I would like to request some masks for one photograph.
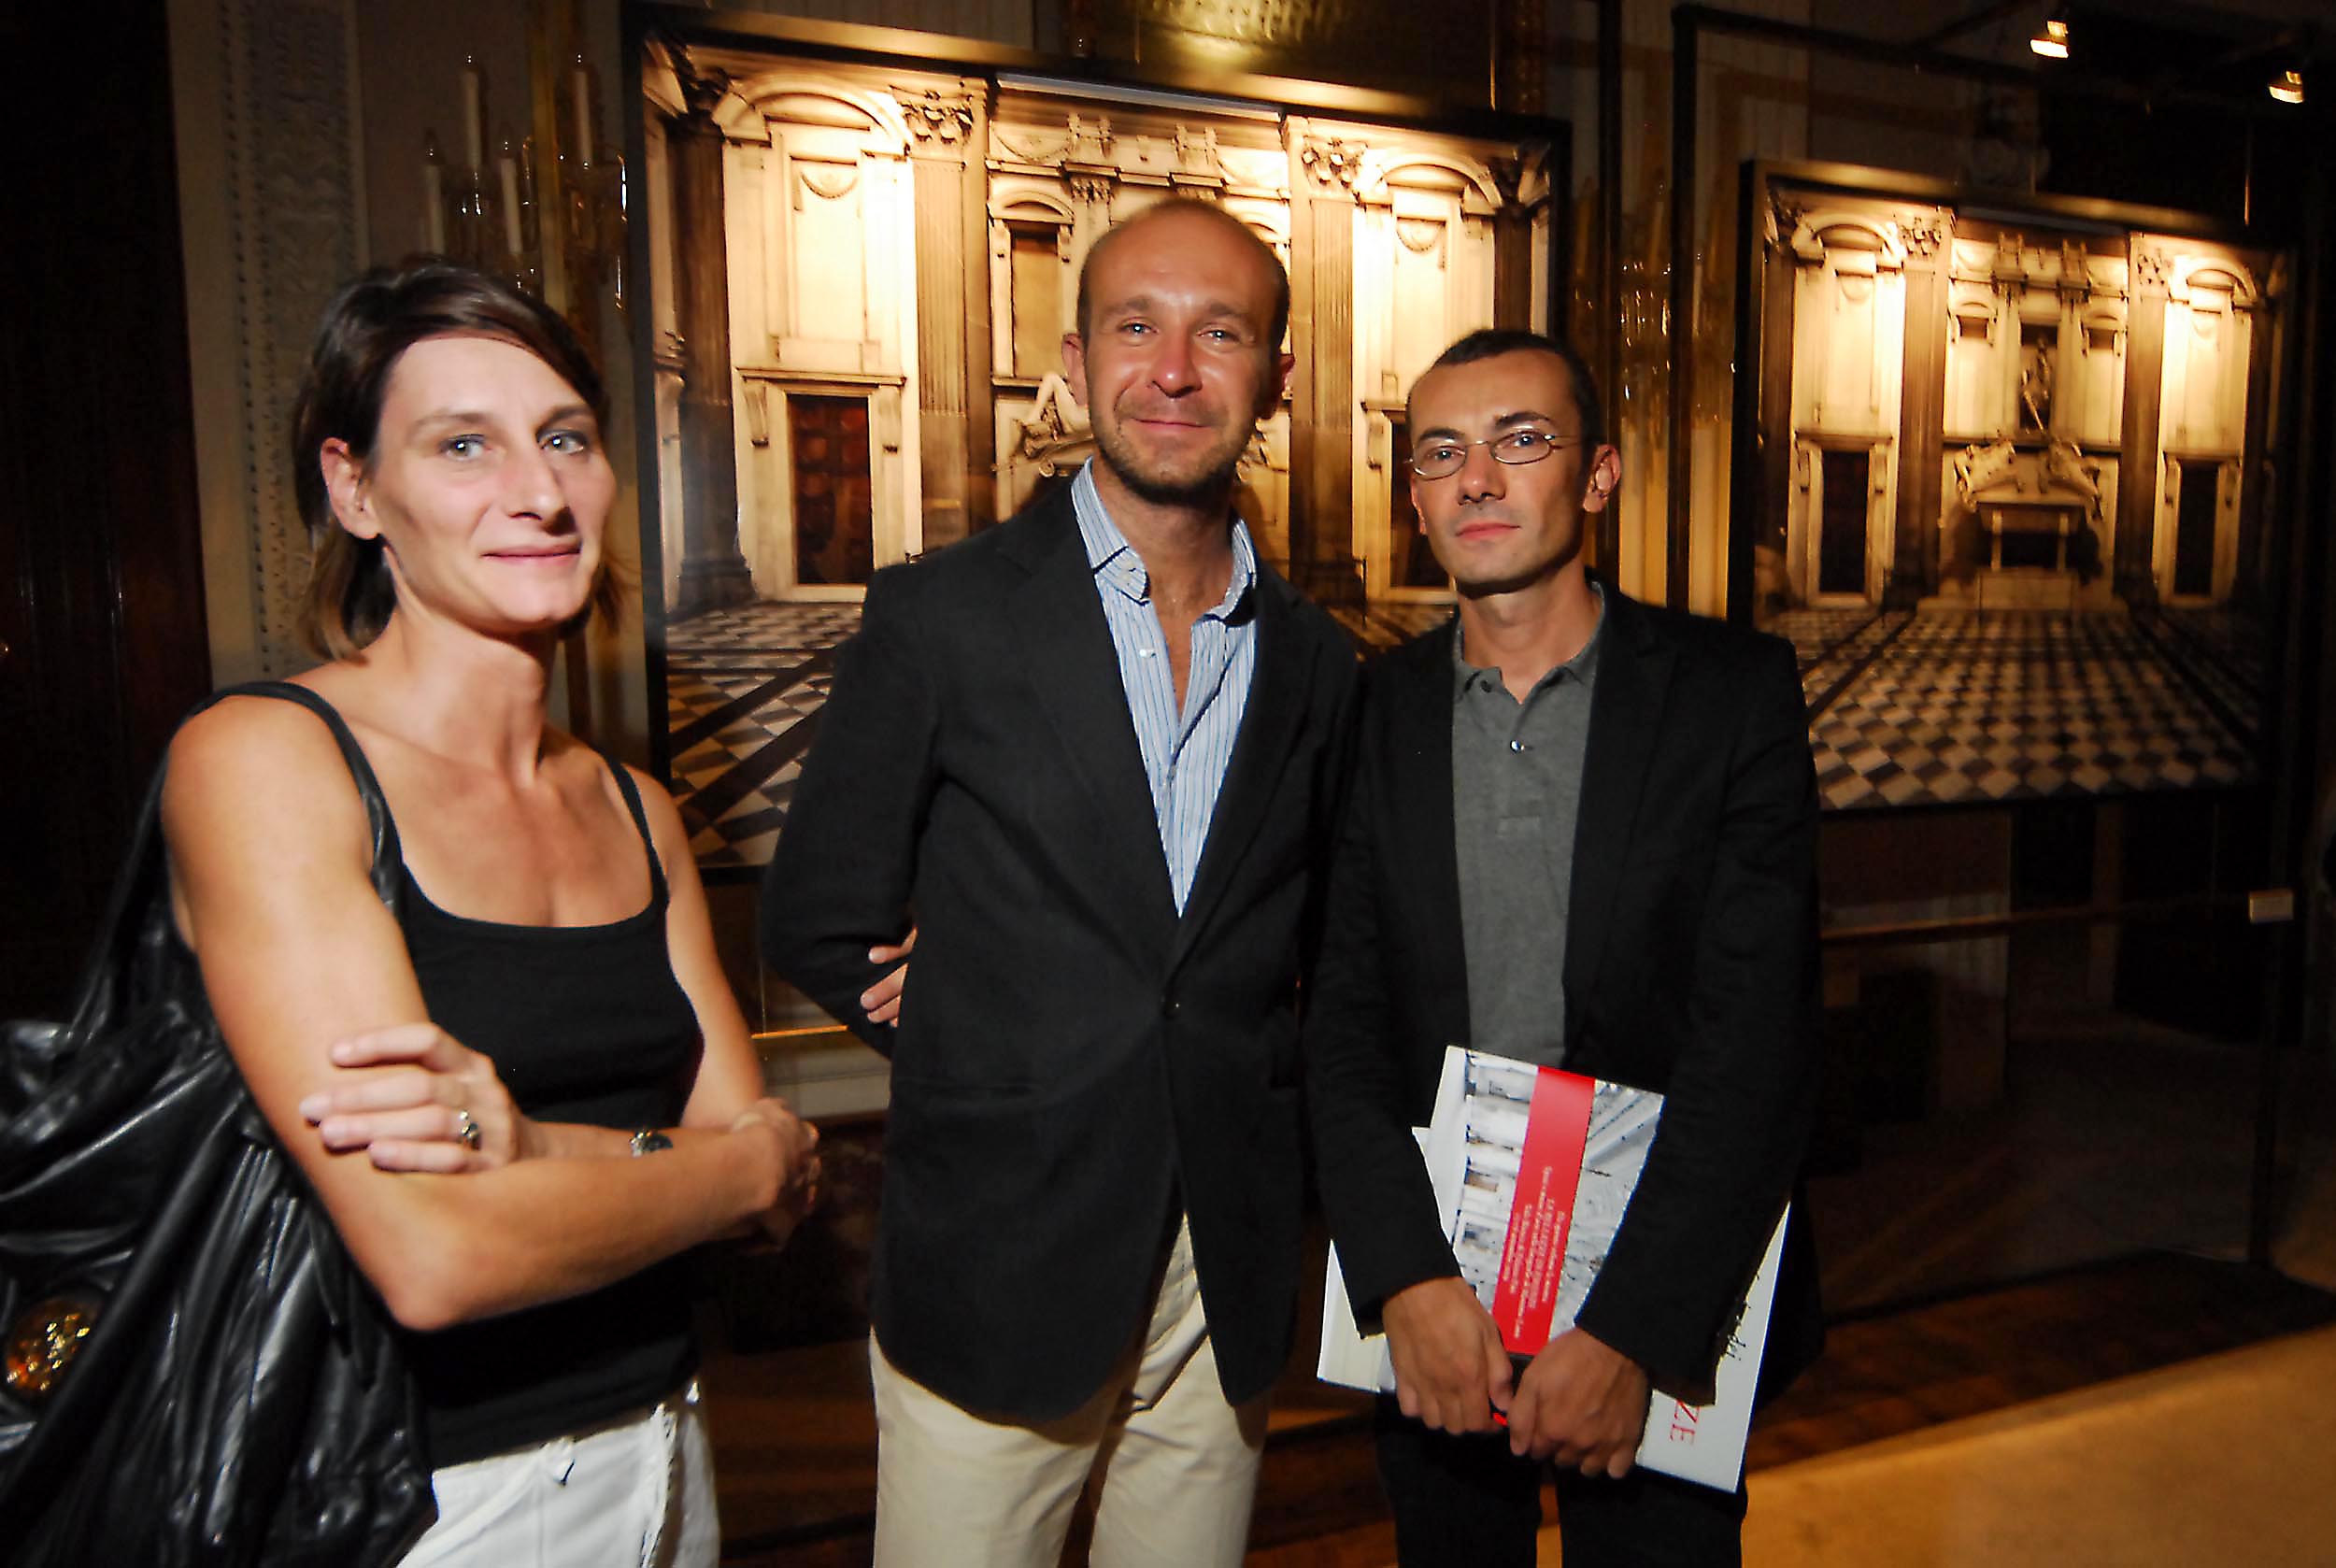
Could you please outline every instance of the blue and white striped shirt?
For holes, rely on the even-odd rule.
[[[1215,806],[1246,708],[1256,660],[1257,628],[1247,602],[1256,581],[1256,558],[1248,531],[1236,517],[1232,526],[1232,569],[1224,599],[1191,624],[1184,709],[1179,715],[1165,636],[1150,601],[1148,575],[1138,554],[1110,519],[1093,482],[1091,459],[1072,482],[1075,511],[1113,642],[1149,787],[1177,912],[1183,912],[1204,846]]]

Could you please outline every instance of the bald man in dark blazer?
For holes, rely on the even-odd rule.
[[[891,1100],[871,1304],[879,1450],[877,1564],[1055,1564],[1075,1501],[1091,1478],[1098,1493],[1094,1562],[1232,1568],[1243,1556],[1267,1394],[1291,1347],[1303,1184],[1297,990],[1315,930],[1350,714],[1356,661],[1343,634],[1263,561],[1231,506],[1235,462],[1287,385],[1288,282],[1273,251],[1221,208],[1171,200],[1121,225],[1089,253],[1066,379],[1093,420],[1100,454],[1072,483],[990,532],[875,578],[765,883],[762,938],[769,962],[891,1059]],[[862,995],[881,976],[871,950],[898,943],[913,922],[919,931],[895,1031],[864,1017]]]

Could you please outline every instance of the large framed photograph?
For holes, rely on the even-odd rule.
[[[1759,164],[1745,169],[1729,597],[1731,615],[1791,638],[1801,655],[1823,805],[1843,811],[2249,786],[2262,777],[2270,618],[2278,603],[2282,371],[2291,335],[2282,295],[2291,261],[2194,215],[2092,201],[1973,192],[1914,177],[1841,165]]]
[[[1353,87],[1273,78],[1067,62],[968,43],[873,30],[636,7],[645,278],[634,332],[654,389],[642,538],[652,700],[667,706],[660,757],[709,881],[749,878],[768,860],[870,576],[987,527],[1072,476],[1091,449],[1087,417],[1063,381],[1061,342],[1075,325],[1077,275],[1089,249],[1112,224],[1171,194],[1218,202],[1274,248],[1291,273],[1295,388],[1280,411],[1261,425],[1242,465],[1239,506],[1265,555],[1365,635],[1444,614],[1450,595],[1420,536],[1400,473],[1405,389],[1443,346],[1481,325],[1546,326],[1560,316],[1571,273],[1565,195],[1571,156],[1564,125]]]

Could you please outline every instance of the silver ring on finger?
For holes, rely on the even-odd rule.
[[[481,1130],[466,1108],[458,1107],[455,1111],[455,1137],[471,1151],[476,1152],[481,1148],[483,1138]]]

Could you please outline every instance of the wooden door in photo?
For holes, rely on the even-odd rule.
[[[795,581],[806,585],[866,584],[874,569],[874,514],[867,399],[861,397],[796,393],[787,396],[794,500]]]

